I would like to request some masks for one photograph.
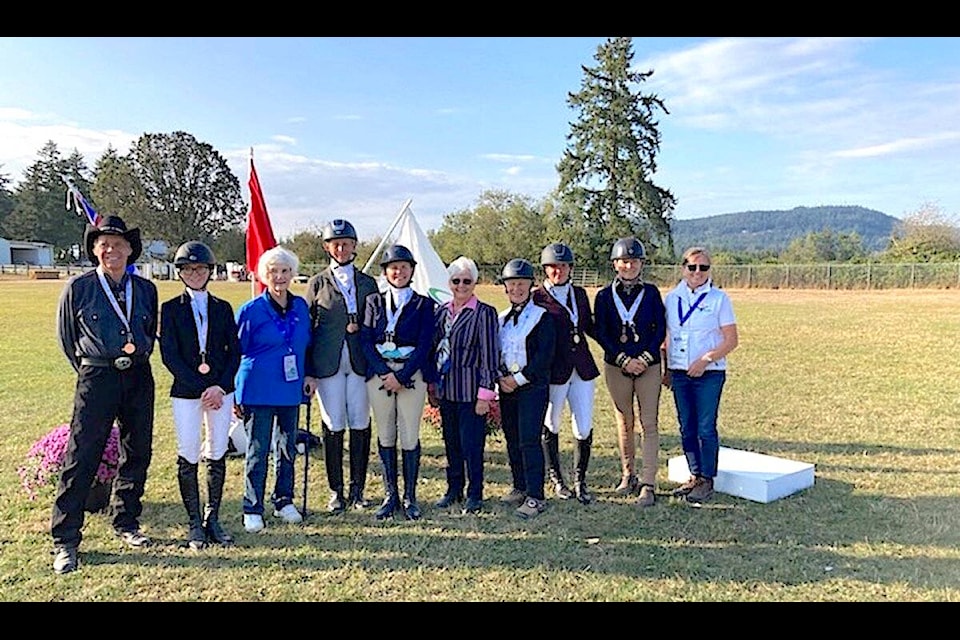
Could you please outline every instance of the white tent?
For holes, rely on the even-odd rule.
[[[449,288],[446,266],[417,222],[410,207],[412,200],[408,199],[363,268],[363,273],[368,273],[372,265],[378,264],[377,260],[383,249],[393,244],[401,244],[409,249],[417,262],[411,286],[418,293],[430,297],[440,305],[452,299],[452,293]],[[379,280],[381,287],[386,286],[382,275]]]

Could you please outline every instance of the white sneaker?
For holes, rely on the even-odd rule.
[[[260,531],[265,527],[264,521],[262,516],[257,514],[244,514],[243,521],[244,529],[250,533],[255,533]]]
[[[296,524],[301,523],[303,519],[301,514],[292,503],[285,505],[282,509],[274,511],[274,517],[280,518],[285,522],[289,524]]]

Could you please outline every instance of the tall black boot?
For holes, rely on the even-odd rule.
[[[376,520],[382,520],[392,516],[395,510],[400,507],[398,491],[398,468],[397,447],[384,447],[378,442],[378,450],[382,466],[386,495],[380,507],[375,514]]]
[[[422,514],[417,502],[416,495],[416,485],[418,480],[421,452],[421,447],[419,441],[413,450],[402,450],[404,488],[403,501],[403,508],[405,515],[408,520],[416,520],[420,519]]]
[[[574,452],[575,480],[574,492],[579,502],[583,504],[588,504],[593,501],[593,497],[587,488],[586,477],[587,470],[589,463],[592,445],[592,432],[586,439],[578,440]]]
[[[226,466],[225,457],[215,460],[206,460],[207,482],[207,504],[204,511],[204,519],[203,526],[208,541],[226,546],[231,545],[234,541],[232,535],[222,528],[219,522],[219,513],[221,504],[226,473]]]
[[[179,455],[177,460],[178,470],[178,481],[181,498],[187,514],[189,526],[188,543],[191,549],[200,549],[205,546],[206,536],[202,525],[198,481],[198,467],[197,463],[191,463]]]
[[[370,453],[371,426],[364,429],[350,429],[349,448],[350,460],[349,464],[350,470],[350,484],[347,502],[351,506],[358,509],[364,509],[372,505],[364,497],[364,492]]]
[[[559,453],[559,435],[551,432],[545,425],[542,430],[541,441],[549,479],[554,489],[554,492],[557,498],[565,500],[570,499],[574,494],[567,486],[563,478]]]
[[[346,504],[343,491],[344,487],[343,474],[343,445],[344,435],[343,431],[333,432],[324,424],[322,428],[323,436],[323,450],[326,472],[331,495],[327,505],[329,513],[336,514],[344,512]]]

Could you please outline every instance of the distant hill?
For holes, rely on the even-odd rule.
[[[816,207],[798,207],[791,210],[757,211],[724,214],[692,219],[675,220],[673,228],[674,245],[678,253],[693,245],[703,245],[714,251],[724,250],[735,251],[760,251],[764,250],[781,251],[795,238],[802,237],[812,232],[821,232],[828,229],[836,233],[857,233],[862,238],[865,251],[884,251],[899,219],[878,211],[856,206],[820,206]]]

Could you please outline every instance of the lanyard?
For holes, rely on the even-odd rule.
[[[681,327],[685,324],[685,322],[689,319],[693,312],[704,299],[707,296],[708,292],[703,292],[689,308],[686,314],[682,314],[682,304],[680,296],[678,296],[678,309],[679,323]]]
[[[395,333],[396,326],[402,311],[406,303],[411,297],[409,294],[403,295],[398,291],[390,289],[385,294],[384,305],[387,319],[386,334],[390,340]],[[396,308],[393,307],[396,303]]]
[[[293,311],[293,299],[288,293],[288,306],[287,311],[283,317],[274,309],[269,299],[263,300],[267,304],[268,312],[273,320],[277,329],[283,337],[289,353],[293,353],[292,338],[297,319]],[[269,293],[265,292],[263,296],[269,296]]]
[[[191,306],[198,334],[198,339],[199,349],[201,356],[205,356],[208,333],[209,321],[209,300],[207,304],[207,312],[206,317],[201,313],[199,300],[189,293],[191,300]]]
[[[628,311],[618,294],[615,285],[612,288],[612,296],[620,318],[624,326],[628,326],[635,327],[634,317],[644,296],[645,289],[641,288],[639,294]]]
[[[128,276],[125,286],[125,299],[126,313],[121,309],[111,287],[107,281],[105,274],[98,270],[97,273],[100,284],[106,295],[114,311],[123,324],[126,330],[128,341],[132,340],[132,332],[129,320],[132,314],[133,302],[133,296],[132,281]]]

